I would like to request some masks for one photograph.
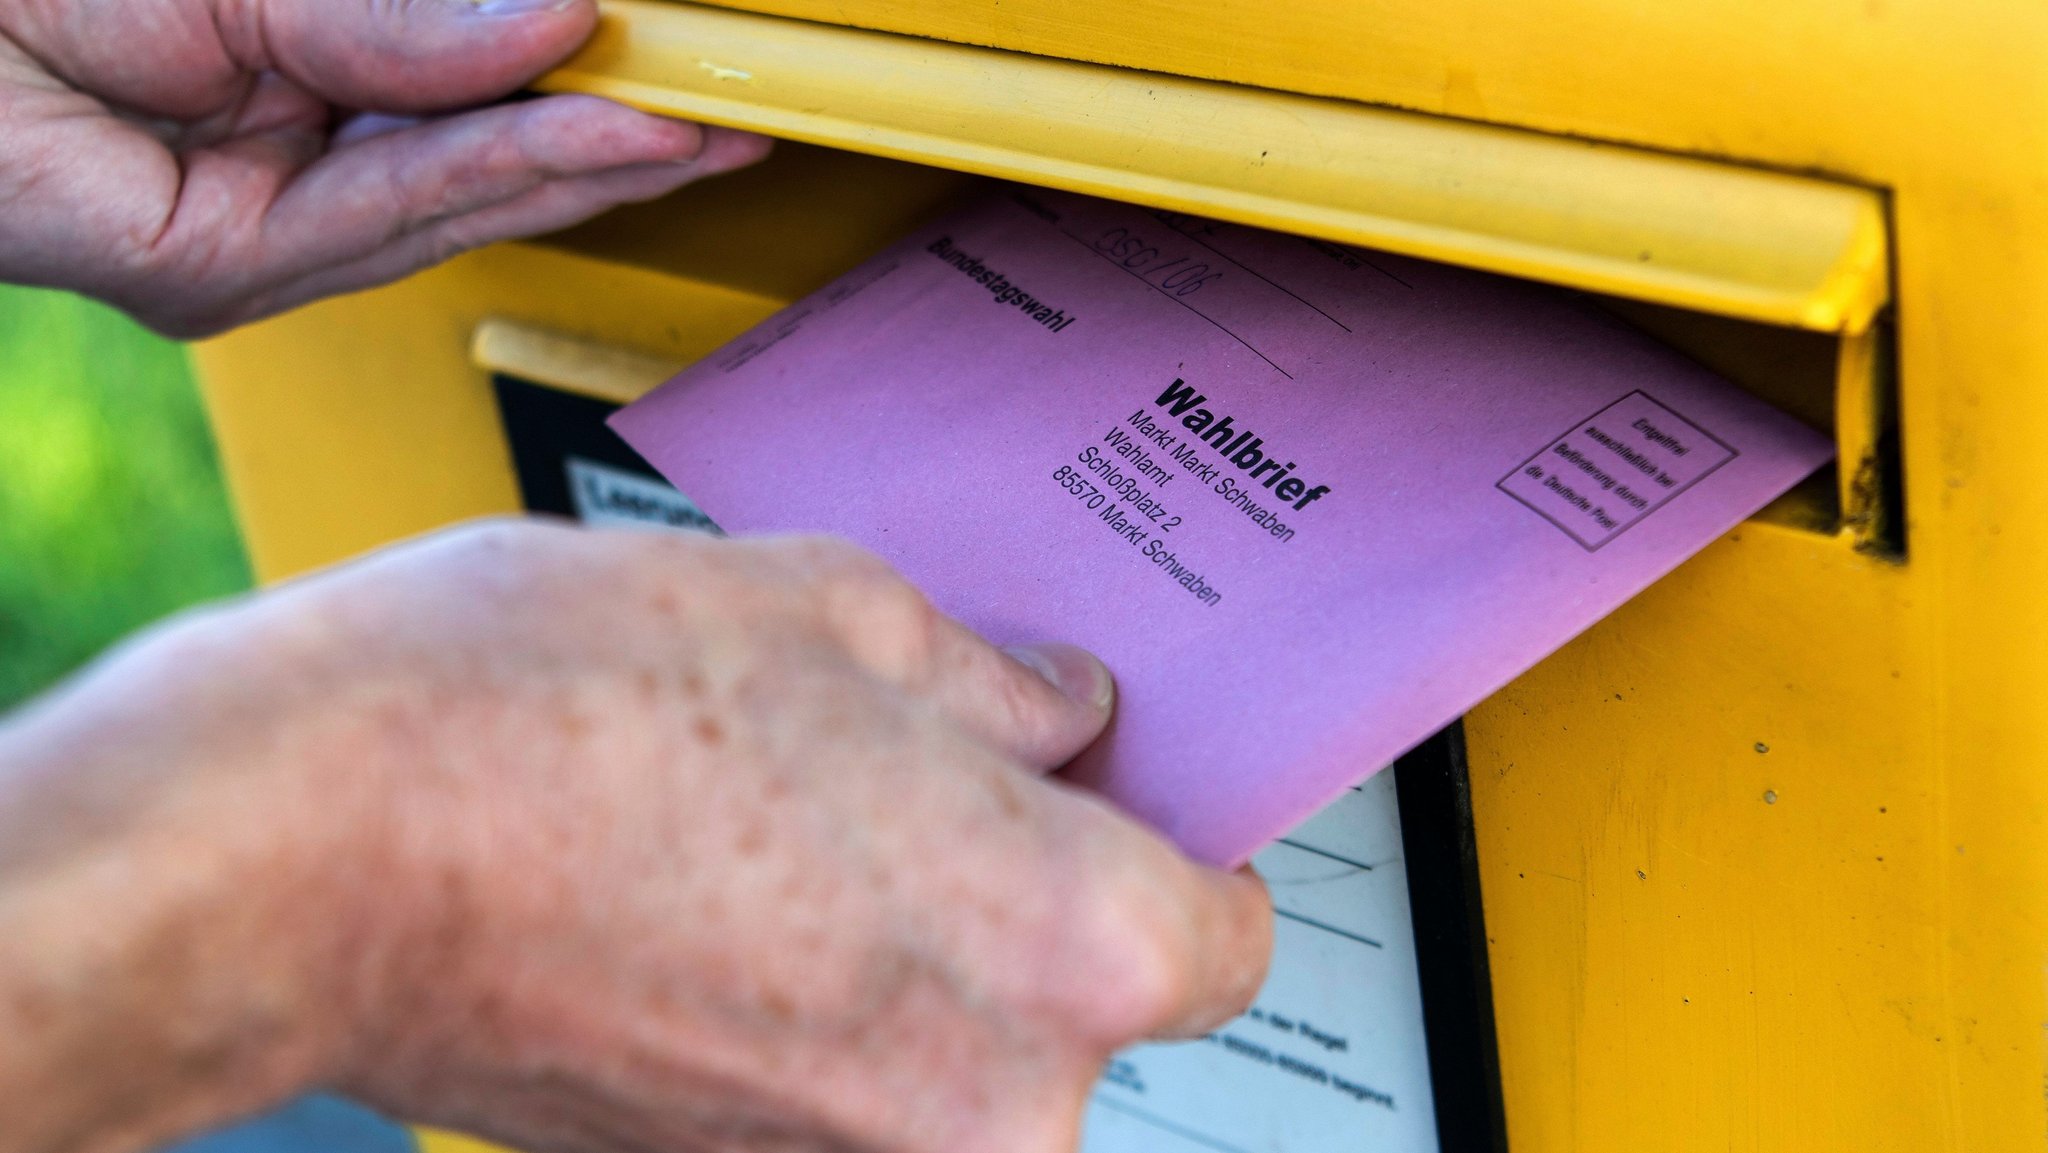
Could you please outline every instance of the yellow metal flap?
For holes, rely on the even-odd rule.
[[[686,362],[666,360],[612,345],[583,340],[501,317],[486,317],[473,332],[470,349],[472,363],[487,370],[578,393],[613,404],[625,405],[638,399],[686,367]]]
[[[1861,332],[1888,298],[1884,204],[1877,191],[1840,183],[1338,101],[659,0],[607,0],[599,30],[583,51],[541,82],[546,90],[596,93],[651,110],[831,146],[1176,209],[1671,305],[1830,332]]]

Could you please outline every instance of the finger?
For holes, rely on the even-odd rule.
[[[1068,763],[1096,740],[1107,726],[1114,708],[1114,680],[1105,665],[1084,650],[1064,644],[1038,644],[1001,651],[959,623],[935,611],[921,667],[905,669],[904,685],[923,694],[972,734],[1029,769],[1047,773]]]
[[[256,136],[288,132],[297,133],[325,147],[334,111],[324,100],[276,73],[265,73],[255,78],[237,100],[196,121],[141,116],[118,109],[113,114],[142,128],[174,153],[185,153],[216,147],[241,136]]]
[[[350,115],[337,126],[330,138],[330,147],[338,149],[364,140],[419,126],[428,122],[428,117],[364,112]]]
[[[1245,1013],[1265,982],[1274,950],[1274,907],[1269,889],[1261,876],[1248,864],[1226,873],[1201,865],[1194,866],[1225,890],[1221,912],[1208,927],[1207,934],[1221,946],[1204,954],[1208,961],[1198,994],[1184,1007],[1182,1015],[1162,1028],[1160,1036],[1200,1036]]]
[[[388,283],[468,250],[497,241],[545,233],[568,227],[616,206],[656,198],[704,176],[727,170],[765,150],[760,138],[713,129],[714,143],[696,160],[670,164],[656,163],[635,164],[575,177],[554,179],[512,198],[414,230],[364,255],[296,276],[252,301],[238,321],[278,312],[318,298]],[[743,137],[740,147],[728,147],[723,143],[726,136]]]
[[[513,92],[574,51],[589,35],[598,18],[594,0],[248,0],[207,0],[223,17],[223,36],[244,68],[278,70],[338,105],[382,112],[436,112],[475,104]]]
[[[1020,746],[1007,749],[1029,767],[1048,773],[1068,763],[1099,736],[1115,708],[1115,684],[1113,674],[1099,658],[1079,647],[1054,641],[1004,647],[1001,651],[1069,700],[1085,708],[1074,731],[1058,734],[1034,755]],[[959,694],[973,698],[960,702],[943,693],[941,697],[956,715],[975,715],[986,710],[985,691],[966,681],[952,686]],[[1008,709],[997,716],[1007,720]]]
[[[256,287],[237,296],[231,312],[204,311],[186,318],[158,316],[156,321],[187,336],[216,330],[326,295],[381,285],[480,245],[567,227],[619,204],[657,197],[696,179],[751,163],[769,150],[765,137],[663,120],[594,98],[560,97],[407,127],[371,120],[366,137],[323,158],[275,195],[244,263],[243,282]],[[211,194],[203,177],[216,167],[195,163],[185,195],[230,207],[262,198],[246,187]],[[585,138],[571,129],[584,121],[599,129]],[[202,228],[206,213],[186,215],[191,228]]]
[[[938,609],[883,559],[842,539],[820,536],[790,536],[728,541],[719,546],[729,559],[746,562],[755,587],[780,586],[802,612],[831,632],[860,666],[911,697],[936,705],[958,726],[1009,759],[1043,772],[1064,765],[1096,739],[1108,722],[1114,701],[1113,679],[1099,661],[1070,645],[1039,645],[1006,653]]]
[[[1107,669],[1089,653],[1070,645],[1040,644],[1003,651],[936,610],[927,607],[916,638],[898,637],[881,642],[867,660],[869,667],[902,688],[933,703],[971,735],[1024,767],[1044,774],[1067,764],[1097,739],[1108,724],[1115,703],[1114,680]]]
[[[1249,869],[1229,873],[1184,860],[1186,900],[1181,903],[1185,947],[1193,977],[1160,1007],[1160,1014],[1145,1032],[1153,1039],[1183,1039],[1204,1036],[1247,1010],[1264,980],[1273,950],[1273,914],[1270,896],[1262,879]]]
[[[1085,1025],[1092,1040],[1108,1051],[1144,1040],[1201,1036],[1245,1011],[1263,980],[1272,949],[1272,906],[1263,882],[1251,871],[1227,872],[1196,863],[1101,797],[1055,783],[1030,795],[1058,870],[1052,886],[1063,896],[1058,915],[1070,946],[1052,962],[1046,978],[1063,991],[1066,1019]]]
[[[435,224],[516,199],[552,181],[598,173],[635,164],[679,164],[700,158],[708,137],[696,124],[651,116],[595,97],[564,96],[475,111],[360,139],[334,150],[300,174],[277,198],[264,217],[262,263],[278,273],[297,275],[362,257]]]
[[[483,103],[514,91],[574,51],[596,26],[595,0],[71,0],[67,3],[12,5],[8,33],[57,75],[121,108],[188,121],[211,116],[238,102],[255,74],[276,71],[335,105],[387,112],[436,112]]]
[[[1015,761],[1041,773],[1056,769],[1073,759],[1104,731],[1114,707],[1114,682],[1107,668],[1089,653],[1069,645],[1039,644],[1003,651],[932,606],[924,596],[879,562],[860,565],[828,590],[829,611],[856,658],[893,685],[932,702],[969,733]]]

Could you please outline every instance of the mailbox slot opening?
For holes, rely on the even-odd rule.
[[[1859,550],[1895,561],[1905,558],[1905,531],[1893,327],[1883,315],[1864,332],[1850,336],[1777,326],[1617,297],[1601,297],[1602,307],[1758,396],[1836,439],[1837,459],[1758,514],[1754,519],[1825,535],[1845,534]]]
[[[950,170],[786,142],[767,163],[649,204],[630,207],[540,242],[549,248],[704,283],[758,300],[760,316],[798,298],[983,185],[983,180]],[[1837,440],[1838,460],[1756,515],[1759,521],[1814,534],[1843,537],[1859,550],[1899,561],[1905,554],[1891,327],[1883,313],[1860,331],[1847,334],[1784,325],[1610,294],[1588,293],[1611,313]],[[622,402],[633,398],[737,331],[691,348],[683,358],[576,334],[551,333],[493,321],[479,340],[476,359],[485,367]]]
[[[833,180],[834,159],[813,166],[814,182],[800,189],[832,227],[793,226],[821,251],[845,248],[847,208],[890,216],[924,195],[878,204],[875,190],[958,186],[967,172],[1109,197],[1556,284],[1651,306],[1622,305],[1631,320],[1835,436],[1840,452],[1832,484],[1819,479],[1772,507],[1763,520],[1847,539],[1856,549],[1897,559],[1905,555],[1886,308],[1891,296],[1891,221],[1885,190],[1844,181],[1386,107],[688,3],[610,0],[607,20],[581,52],[539,83],[544,90],[590,92],[668,114],[725,124],[846,151],[824,154],[867,166],[859,180]],[[813,254],[791,244],[780,254],[787,268],[807,267]],[[651,251],[628,233],[626,248]]]

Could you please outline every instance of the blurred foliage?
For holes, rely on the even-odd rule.
[[[0,709],[31,695],[133,629],[188,604],[246,588],[251,579],[231,519],[211,440],[184,351],[107,307],[65,294],[0,285]]]

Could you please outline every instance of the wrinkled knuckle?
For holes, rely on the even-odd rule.
[[[815,543],[811,555],[813,578],[831,624],[856,654],[896,674],[912,674],[929,667],[943,622],[931,602],[878,556],[841,541],[822,540]]]
[[[1180,941],[1156,932],[1142,935],[1126,953],[1118,979],[1108,983],[1108,994],[1118,1003],[1104,1006],[1105,1019],[1119,1022],[1127,1035],[1149,1035],[1178,1017],[1197,989],[1197,965]]]
[[[1068,741],[1081,714],[1067,698],[1057,691],[1049,691],[1038,673],[1019,668],[1014,675],[999,677],[985,695],[987,706],[1006,732],[1014,735],[1030,748],[1049,748],[1058,743]]]
[[[187,289],[215,272],[214,257],[220,243],[220,237],[207,237],[196,243],[184,243],[182,236],[167,236],[168,222],[139,222],[117,232],[102,254],[109,276],[124,284],[154,288],[167,283],[178,284]]]
[[[158,330],[186,338],[213,335],[273,310],[262,303],[273,289],[258,231],[235,211],[235,196],[216,194],[210,202],[193,208],[181,205],[177,219],[135,219],[119,230],[105,252],[102,279],[113,287],[116,301]]]
[[[1167,919],[1152,913],[1157,894],[1134,893],[1101,899],[1092,919],[1096,927],[1081,1012],[1100,1029],[1099,1036],[1113,1047],[1149,1035],[1177,1017],[1197,989],[1198,961],[1190,954],[1185,936],[1173,930]]]
[[[938,610],[919,592],[892,573],[861,579],[845,587],[842,615],[850,619],[850,625],[867,654],[897,676],[914,683],[926,680],[937,672],[934,666],[943,622]]]

